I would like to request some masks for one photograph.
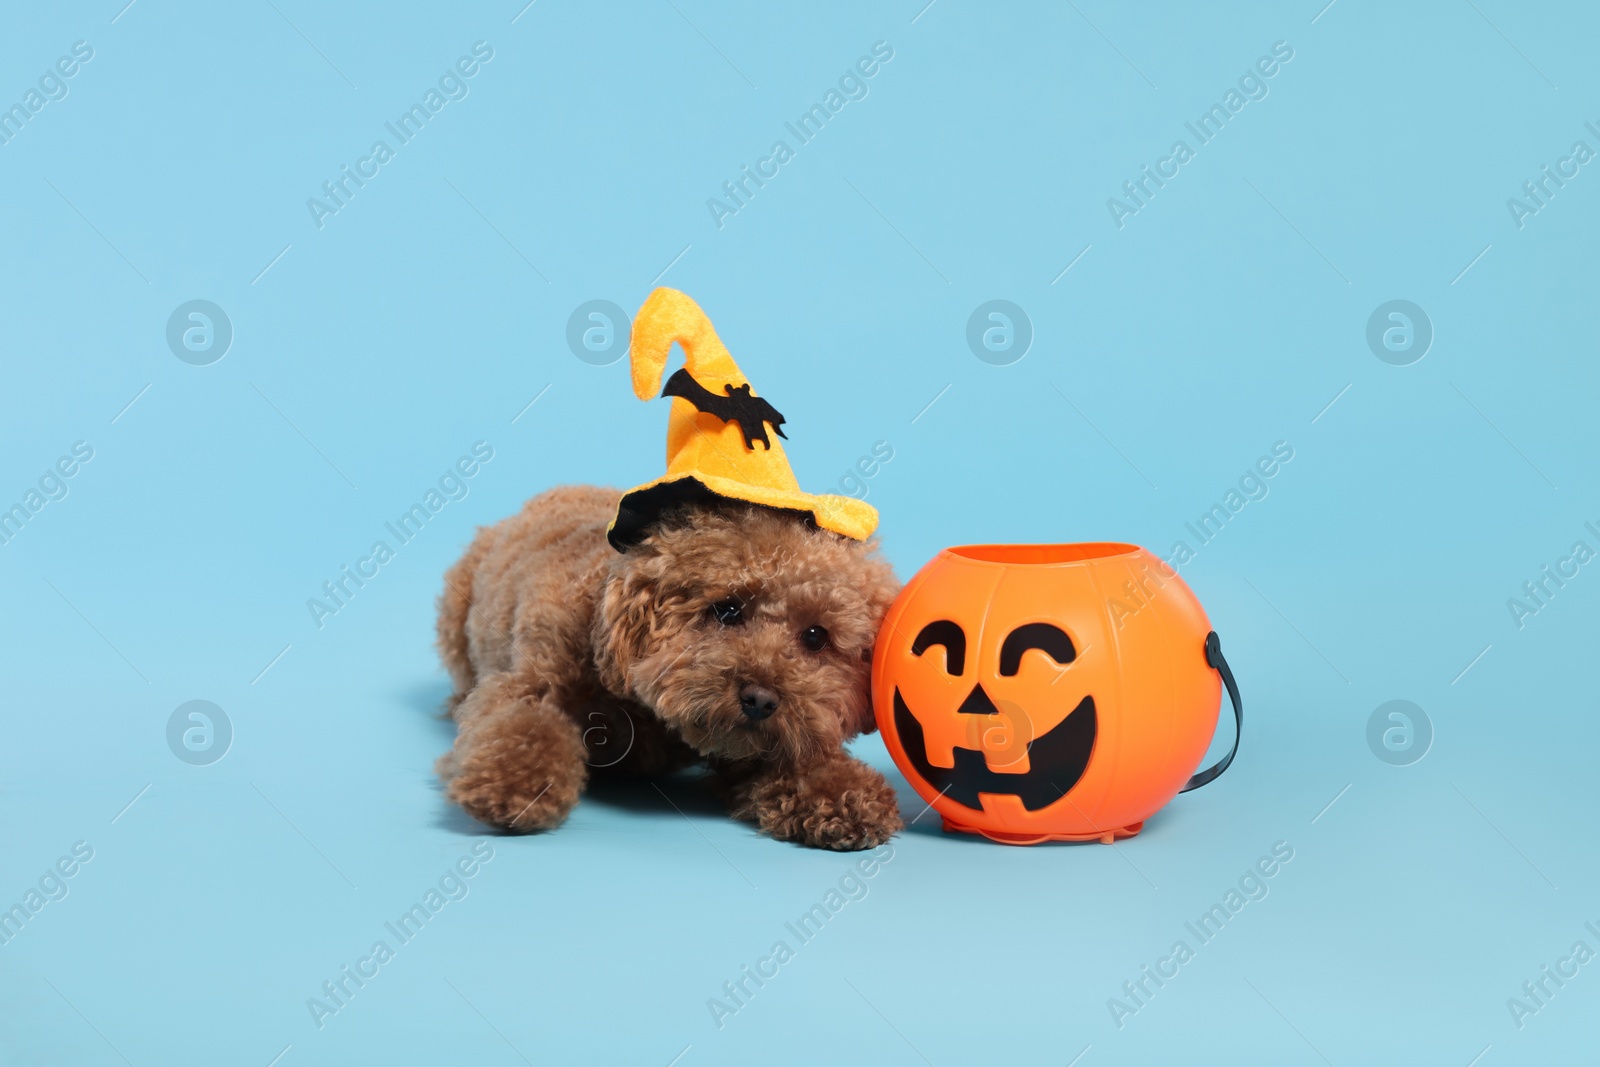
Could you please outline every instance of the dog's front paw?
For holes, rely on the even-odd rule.
[[[518,832],[527,832],[552,829],[561,824],[578,801],[580,784],[566,775],[552,775],[540,780],[537,776],[522,774],[508,775],[498,760],[468,759],[456,760],[447,787],[447,796],[480,822]]]
[[[759,775],[746,784],[737,800],[734,815],[753,820],[761,831],[779,840],[792,841],[812,847],[844,851],[866,850],[882,844],[903,827],[893,790],[880,773],[854,759],[841,755],[820,764]]]
[[[495,675],[477,685],[456,711],[462,725],[453,750],[438,761],[437,770],[446,785],[446,795],[475,818],[487,824],[521,832],[551,829],[562,822],[577,802],[587,778],[583,741],[575,724],[556,709],[524,694],[509,676]]]
[[[882,789],[849,789],[838,797],[817,798],[788,836],[774,832],[774,836],[796,841],[811,847],[848,851],[872,849],[886,842],[903,827],[892,790],[884,783]]]

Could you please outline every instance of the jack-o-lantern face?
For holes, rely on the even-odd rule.
[[[969,808],[982,811],[981,793],[1015,795],[1026,811],[1034,811],[1059,801],[1078,783],[1089,763],[1098,733],[1094,695],[1088,694],[1071,707],[1068,689],[1056,694],[1055,677],[1038,684],[1021,683],[1033,698],[1070,707],[1065,714],[1015,703],[1003,712],[976,677],[955,715],[974,745],[953,743],[949,765],[935,765],[928,757],[926,733],[896,686],[893,693],[895,728],[909,761],[921,776],[944,795]],[[1026,651],[1038,650],[1061,668],[1074,662],[1078,654],[1070,637],[1055,624],[1035,622],[1019,625],[1006,634],[999,652],[999,677],[1018,678]],[[911,644],[912,654],[921,657],[932,648],[943,647],[945,671],[953,678],[967,677],[966,634],[958,622],[941,618],[923,626]],[[1056,724],[1040,732],[1028,727],[1053,718]]]
[[[1210,625],[1194,596],[1174,571],[1135,545],[1101,543],[1070,545],[982,545],[948,549],[929,562],[906,586],[885,617],[874,652],[873,700],[884,742],[909,783],[943,818],[947,828],[981,833],[998,840],[1099,839],[1137,832],[1144,819],[1171,799],[1194,773],[1215,728],[1222,687],[1205,651]]]

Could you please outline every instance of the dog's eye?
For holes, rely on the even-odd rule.
[[[829,646],[829,633],[824,627],[813,625],[802,632],[800,636],[802,643],[807,650],[815,653],[823,651]]]
[[[723,625],[739,625],[744,621],[742,603],[734,598],[713,603],[709,609],[712,615]]]

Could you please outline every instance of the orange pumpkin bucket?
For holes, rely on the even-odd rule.
[[[1179,793],[1210,782],[1227,768],[1237,750],[1242,711],[1237,687],[1201,605],[1174,569],[1143,548],[1118,542],[1050,545],[974,545],[945,549],[912,578],[889,610],[875,644],[872,682],[876,719],[890,754],[913,787],[942,817],[945,830],[975,833],[1005,844],[1033,844],[1049,840],[1113,840],[1138,833],[1146,819]],[[1194,774],[1215,732],[1224,685],[1233,705],[1237,730],[1232,750],[1216,766]]]

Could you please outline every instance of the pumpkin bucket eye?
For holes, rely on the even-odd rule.
[[[1028,623],[1015,628],[1005,639],[1000,655],[999,672],[1000,676],[1014,676],[1019,672],[1022,654],[1026,651],[1036,649],[1043,652],[1059,665],[1071,664],[1076,658],[1076,650],[1069,636],[1057,626],[1047,623]]]
[[[913,655],[919,657],[931,647],[937,645],[943,647],[947,675],[959,676],[964,673],[966,646],[965,634],[959,624],[949,620],[937,620],[922,627],[913,642],[911,650]]]
[[[800,634],[801,643],[809,652],[820,653],[829,647],[830,639],[828,631],[822,626],[814,625],[809,627]]]
[[[708,610],[718,622],[726,626],[739,626],[744,621],[743,606],[742,602],[736,599],[727,599],[712,603]]]

